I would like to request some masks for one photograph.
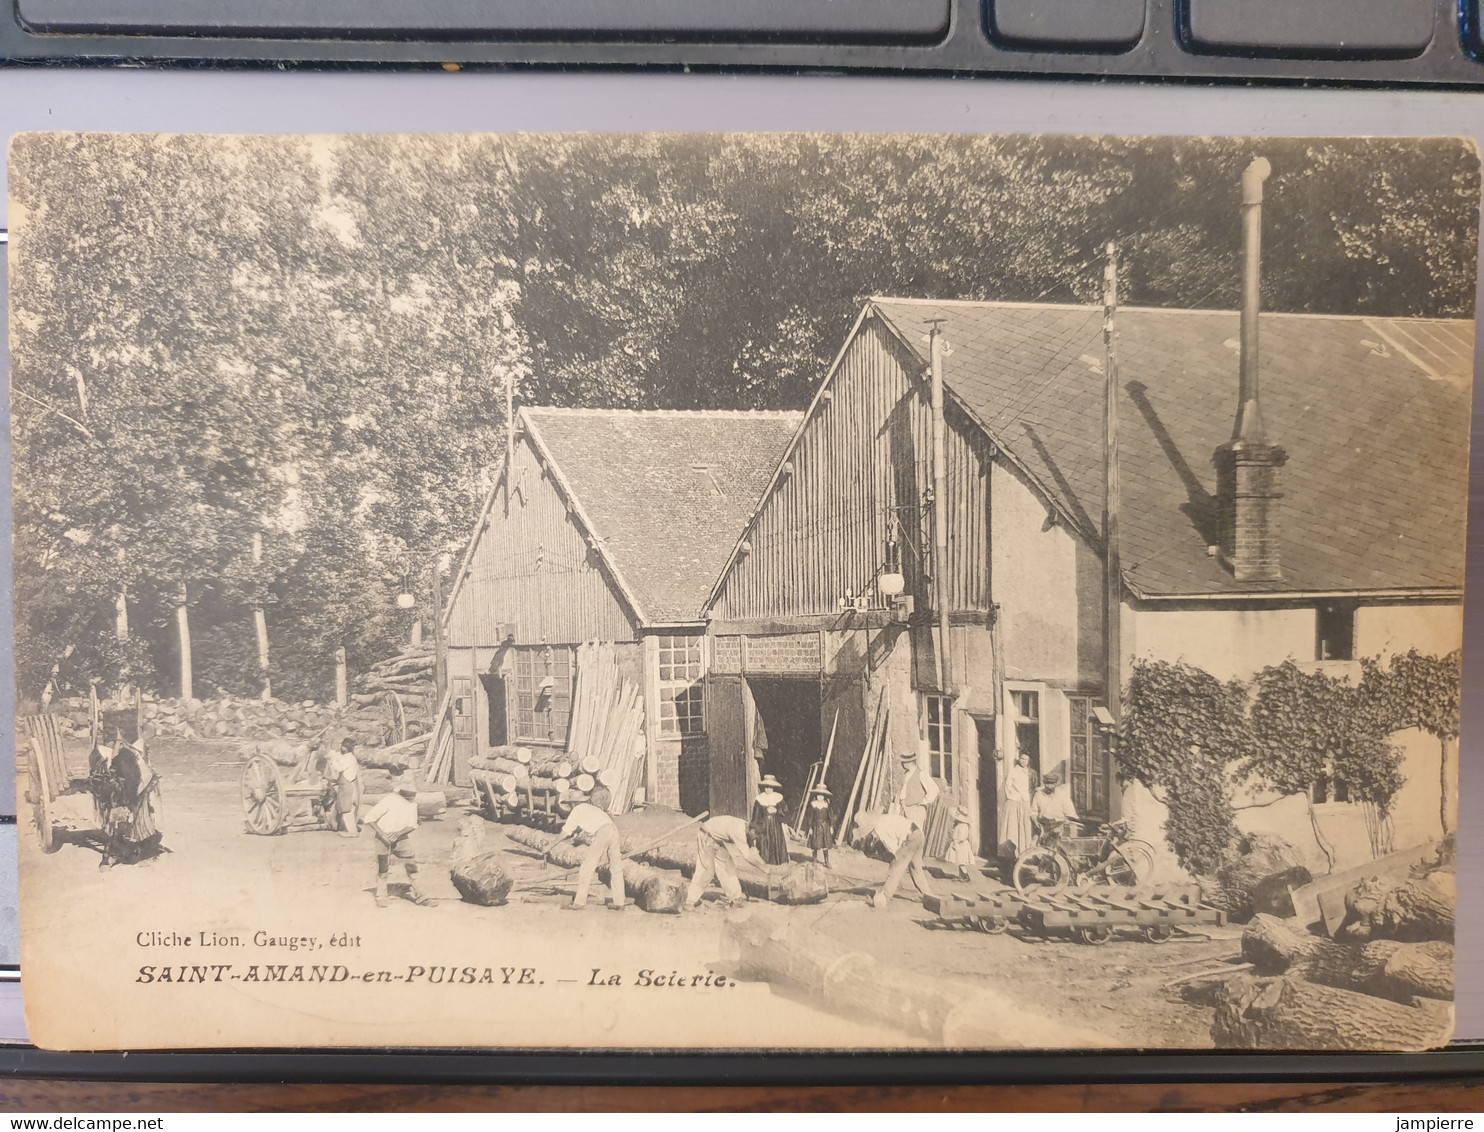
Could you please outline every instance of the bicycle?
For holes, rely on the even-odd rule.
[[[1066,831],[1074,823],[1037,821],[1039,828],[1037,844],[1016,858],[1011,878],[1015,888],[1021,892],[1051,895],[1071,885],[1099,883],[1125,887],[1137,887],[1151,876],[1155,855],[1154,847],[1141,839],[1131,838],[1127,821],[1101,823],[1097,836],[1073,836]]]

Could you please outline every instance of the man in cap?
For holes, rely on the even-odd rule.
[[[1049,771],[1043,778],[1041,786],[1032,799],[1030,813],[1032,820],[1043,829],[1066,822],[1077,823],[1081,820],[1069,795],[1061,789],[1061,775],[1055,771]]]
[[[378,873],[374,899],[378,907],[387,907],[387,886],[390,861],[393,855],[402,862],[408,883],[408,899],[416,905],[431,906],[437,902],[419,892],[416,882],[418,867],[410,842],[410,835],[418,826],[417,790],[412,774],[404,773],[394,780],[394,791],[383,797],[365,816],[364,820],[376,837]]]
[[[610,875],[611,908],[622,911],[627,904],[619,835],[616,825],[607,811],[612,797],[607,787],[599,785],[592,792],[588,801],[579,803],[573,807],[562,827],[559,838],[548,847],[545,856],[549,856],[560,845],[583,837],[588,846],[580,866],[573,904],[562,907],[578,910],[585,908],[597,868],[605,861]]]
[[[886,907],[896,892],[904,876],[910,871],[914,883],[923,896],[935,895],[923,864],[927,812],[941,791],[923,765],[920,753],[913,751],[904,751],[901,758],[903,777],[891,808],[909,821],[911,830],[894,855],[886,880],[873,898],[873,904],[877,909]]]
[[[360,771],[353,738],[345,737],[331,747],[326,760],[326,777],[334,797],[334,807],[342,836],[352,838],[358,836],[358,812],[361,800]]]

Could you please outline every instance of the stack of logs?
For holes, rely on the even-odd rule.
[[[1448,1041],[1453,1031],[1455,869],[1446,848],[1404,876],[1374,877],[1361,882],[1345,897],[1346,917],[1332,940],[1310,933],[1294,921],[1258,913],[1244,932],[1241,951],[1254,973],[1219,989],[1212,1036],[1219,1048],[1340,1050],[1361,1049],[1414,1050],[1433,1048]]]
[[[601,768],[596,757],[590,756],[574,762],[564,751],[510,746],[503,746],[470,758],[470,780],[493,818],[509,812],[523,812],[528,816],[559,820],[576,802],[586,800],[598,784],[607,785],[612,792],[620,783],[620,774],[614,768]]]
[[[354,683],[358,691],[351,696],[352,703],[371,704],[382,692],[395,691],[406,701],[417,703],[431,702],[436,696],[434,669],[435,659],[433,653],[414,650],[405,652],[374,665],[368,672],[358,675]]]

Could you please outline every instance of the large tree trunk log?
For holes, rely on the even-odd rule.
[[[1415,996],[1438,999],[1453,998],[1453,946],[1444,942],[1408,943],[1395,940],[1374,940],[1358,950],[1294,929],[1272,916],[1259,915],[1247,926],[1242,939],[1243,957],[1253,964],[1259,975],[1287,974],[1321,984],[1359,991],[1405,1003]]]
[[[925,970],[890,966],[864,952],[820,935],[769,910],[759,908],[727,921],[724,947],[734,955],[737,977],[785,986],[803,994],[810,1005],[835,1013],[875,1021],[949,1048],[1041,1048],[1102,1047],[1115,1043],[1111,1036],[1046,1017],[988,990],[935,976]]]
[[[491,907],[504,905],[513,884],[513,878],[500,851],[483,849],[485,821],[477,816],[469,816],[460,820],[454,845],[450,871],[451,880],[465,902]]]
[[[677,874],[660,870],[631,859],[625,859],[623,866],[626,887],[633,896],[634,902],[645,912],[679,913],[683,901],[686,881]],[[546,853],[558,839],[557,835],[513,825],[505,830],[510,839],[531,849]],[[551,853],[550,861],[567,870],[579,868],[586,854],[587,848],[566,844]],[[604,884],[611,883],[606,863],[597,870],[598,877]]]
[[[1453,871],[1437,870],[1420,879],[1371,878],[1360,883],[1345,899],[1346,918],[1336,934],[1338,938],[1357,942],[1375,938],[1385,938],[1410,941],[1453,940],[1456,896],[1456,879]]]
[[[1424,1050],[1444,1045],[1454,1033],[1451,1004],[1438,1003],[1435,1008],[1406,1005],[1340,988],[1316,984],[1292,977],[1244,979],[1228,986],[1210,1030],[1217,1048],[1320,1050]]]
[[[1408,1002],[1415,997],[1450,1001],[1454,996],[1454,946],[1441,940],[1413,943],[1391,940],[1376,940],[1367,944],[1362,952],[1362,962],[1359,972],[1363,988],[1368,992],[1400,1002]]]

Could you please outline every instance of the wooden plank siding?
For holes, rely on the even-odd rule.
[[[919,612],[935,608],[926,569],[933,543],[928,490],[932,484],[930,394],[921,366],[874,316],[863,323],[830,379],[826,397],[816,405],[788,457],[788,465],[745,536],[750,549],[735,560],[718,591],[712,616],[725,620],[834,614],[847,590],[858,595],[870,585],[885,561],[890,516],[896,513],[902,534],[901,567]],[[946,436],[951,611],[981,613],[990,609],[989,483],[992,449],[982,431],[950,403]],[[873,589],[872,608],[885,608]]]
[[[449,647],[491,646],[501,642],[501,624],[515,625],[515,644],[578,643],[586,640],[631,641],[638,639],[631,616],[552,479],[545,472],[529,441],[524,436],[515,448],[509,514],[505,510],[503,490],[496,490],[484,530],[477,531],[467,573],[454,596],[448,619]]]

